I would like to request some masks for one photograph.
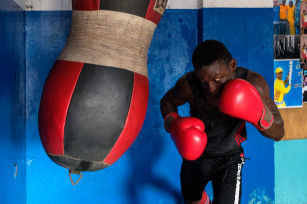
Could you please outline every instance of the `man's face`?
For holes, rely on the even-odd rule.
[[[283,72],[278,72],[280,73],[276,73],[276,77],[281,80],[282,80],[283,74]]]
[[[293,6],[293,2],[291,0],[289,3],[290,8],[291,7]]]
[[[230,65],[220,64],[222,63],[215,62],[208,66],[203,66],[195,71],[196,75],[202,86],[207,94],[213,97],[218,98],[219,98],[220,95],[223,87],[228,81],[234,79],[235,77],[236,62],[233,58],[229,64]]]
[[[277,6],[277,0],[272,1],[274,2],[274,6]]]
[[[285,5],[286,1],[284,0],[282,1],[282,5]]]

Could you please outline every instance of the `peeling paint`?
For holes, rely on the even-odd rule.
[[[27,166],[31,166],[34,161],[35,163],[36,159],[37,158],[27,158],[27,163],[26,161]]]
[[[268,196],[266,191],[261,189],[255,189],[249,196],[249,200],[248,204],[272,204],[274,203],[270,197]]]

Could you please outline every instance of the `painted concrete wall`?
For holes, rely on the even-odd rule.
[[[25,31],[24,18],[25,13],[16,5],[6,1],[0,1],[0,43],[1,47],[0,54],[0,60],[1,62],[0,71],[0,153],[1,168],[0,169],[0,203],[8,204],[21,203],[25,203],[26,197],[26,183],[25,148],[26,144],[25,125],[25,48],[24,35]]]
[[[149,104],[145,121],[141,132],[131,148],[113,165],[103,170],[95,172],[86,172],[78,185],[72,187],[68,175],[68,170],[54,164],[46,155],[40,142],[37,125],[37,117],[41,93],[46,78],[53,64],[63,47],[68,36],[71,16],[69,0],[44,1],[16,0],[15,7],[27,10],[19,23],[14,12],[1,13],[0,26],[8,30],[0,34],[0,39],[9,50],[15,47],[12,53],[1,51],[7,55],[1,55],[8,65],[3,74],[0,75],[2,84],[8,84],[8,89],[0,88],[2,109],[0,118],[4,121],[0,137],[4,142],[0,151],[13,153],[7,158],[3,158],[6,168],[0,170],[6,177],[1,186],[7,186],[0,194],[0,202],[12,203],[15,198],[12,194],[21,193],[20,203],[56,203],[126,203],[130,204],[157,203],[181,203],[179,175],[181,160],[169,136],[163,129],[163,122],[159,110],[159,100],[181,75],[192,69],[191,57],[193,50],[198,43],[206,39],[216,39],[224,42],[240,65],[258,72],[264,76],[273,91],[273,50],[272,3],[264,0],[259,1],[245,0],[236,1],[192,0],[170,0],[167,9],[158,26],[148,53],[149,55],[148,65],[150,88]],[[243,169],[243,190],[242,203],[307,203],[307,197],[304,193],[304,183],[299,180],[305,177],[303,159],[305,152],[301,141],[275,143],[261,136],[254,127],[248,124],[248,140],[244,143],[245,155],[248,159]],[[12,167],[16,161],[20,161],[21,174],[14,180]],[[10,34],[23,21],[26,32],[17,32],[12,38]],[[296,181],[297,192],[287,193],[291,179]],[[188,106],[183,106],[179,112],[184,115],[188,114]],[[285,156],[289,147],[297,152],[291,156]],[[13,123],[18,125],[18,133],[11,133],[15,129]],[[0,3],[0,7],[6,2],[12,3],[12,0],[5,0]],[[207,189],[212,199],[212,190],[210,185]],[[292,164],[297,169],[288,169],[288,164]],[[22,41],[20,36],[24,36],[25,42]],[[16,114],[11,114],[14,108]],[[293,172],[289,177],[289,170]]]
[[[36,11],[26,12],[27,22],[26,47],[27,67],[27,78],[31,79],[27,84],[27,111],[28,115],[27,120],[27,156],[28,160],[27,173],[27,203],[51,203],[60,202],[71,203],[75,202],[112,203],[177,203],[181,201],[179,179],[180,159],[170,139],[164,132],[162,119],[159,112],[159,102],[166,85],[172,83],[174,79],[155,75],[167,71],[180,75],[192,67],[190,60],[191,51],[196,45],[196,28],[197,10],[187,10],[186,12],[178,11],[174,13],[167,11],[160,24],[155,35],[154,40],[149,52],[150,97],[147,114],[142,131],[133,145],[123,157],[111,166],[103,170],[89,173],[85,172],[83,178],[77,186],[72,186],[68,176],[68,170],[54,164],[46,155],[40,143],[37,127],[37,116],[42,88],[49,71],[65,43],[69,30],[71,12],[49,11],[42,12]],[[159,80],[165,80],[165,84],[161,84]]]
[[[246,29],[248,26],[253,27],[245,18],[248,13],[270,16],[270,10],[264,9],[252,9],[248,11],[244,9],[230,9],[218,10],[209,8],[207,9],[170,9],[166,11],[155,33],[149,52],[149,60],[148,64],[150,87],[150,97],[147,114],[143,128],[136,141],[124,156],[112,166],[104,170],[91,173],[85,173],[85,176],[77,186],[72,187],[68,178],[67,170],[53,164],[46,156],[41,146],[37,129],[37,116],[41,92],[48,73],[65,42],[66,37],[69,31],[70,12],[52,11],[32,11],[26,12],[27,20],[26,50],[27,64],[27,79],[31,79],[27,85],[27,111],[29,115],[27,119],[27,156],[29,164],[27,170],[27,203],[58,202],[59,196],[67,202],[85,201],[120,203],[125,199],[125,203],[175,203],[180,201],[180,184],[179,179],[181,159],[168,135],[163,128],[163,122],[159,110],[159,101],[168,88],[174,85],[175,81],[186,72],[192,70],[191,58],[192,52],[199,41],[210,38],[216,38],[226,43],[229,48],[242,66],[263,70],[273,62],[269,61],[262,65],[256,64],[252,66],[257,60],[246,60],[258,53],[267,56],[272,56],[272,48],[262,49],[273,42],[254,43],[264,39],[260,34],[267,34],[272,30],[266,29],[266,25],[271,25],[271,20],[266,20],[264,27],[254,36],[261,36],[249,41]],[[244,181],[244,203],[251,201],[274,201],[274,167],[273,142],[266,140],[250,127],[251,136],[247,144],[247,156],[252,158],[246,162]],[[206,22],[219,22],[223,19],[231,19],[240,30],[223,36],[224,30],[233,30],[230,24],[222,26],[218,26]],[[257,146],[267,149],[257,156]],[[203,26],[199,26],[200,14],[203,13]],[[187,106],[181,109],[181,114],[187,114]],[[252,51],[247,51],[248,47],[254,45]],[[209,186],[208,190],[212,196],[212,191]],[[267,77],[272,75],[269,70]],[[265,165],[265,172],[261,167]],[[245,38],[240,37],[244,33]]]
[[[307,178],[307,157],[306,159],[307,151],[306,147],[307,145],[307,139],[301,140],[283,141],[275,144],[275,193],[276,200],[275,201],[276,204],[286,204],[303,203],[307,203],[307,192],[306,188]]]
[[[271,68],[273,65],[273,51],[271,46],[273,42],[271,35],[272,31],[271,8],[203,8],[203,32],[204,40],[209,39],[217,39],[224,43],[237,61],[239,66],[243,66],[259,73],[264,76],[270,86],[273,91],[273,85],[272,81],[273,71]],[[273,141],[266,139],[252,126],[248,124],[248,140],[244,143],[245,151],[245,156],[251,159],[246,161],[243,171],[243,190],[242,203],[267,203],[274,202],[274,152]]]

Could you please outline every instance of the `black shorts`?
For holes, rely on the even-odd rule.
[[[240,203],[241,195],[241,183],[242,169],[245,159],[239,155],[234,157],[228,158],[210,158],[202,157],[194,161],[190,161],[184,160],[182,164],[181,171],[181,188],[182,194],[185,200],[197,201],[200,200],[205,187],[209,181],[212,181],[213,192],[214,196],[213,203],[216,204],[235,204]]]

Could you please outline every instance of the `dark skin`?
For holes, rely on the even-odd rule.
[[[215,62],[208,66],[203,66],[200,68],[195,70],[195,73],[198,79],[202,82],[202,86],[204,90],[205,95],[209,103],[214,107],[218,107],[219,103],[219,99],[223,86],[230,80],[235,79],[235,71],[237,67],[237,63],[233,58],[229,64],[227,65]],[[271,98],[269,88],[264,78],[259,74],[250,70],[246,80],[252,84],[258,91],[262,99],[264,105],[273,115],[274,119],[273,123],[269,129],[261,131],[259,132],[266,137],[278,141],[282,139],[284,135],[284,123],[282,118],[277,107],[274,102]],[[176,85],[165,94],[161,101],[161,113],[165,119],[166,115],[172,112],[178,112],[177,107],[182,105],[187,102],[190,104],[191,108],[195,108],[195,104],[193,94],[188,83],[187,79],[183,76],[177,81]],[[201,201],[193,201],[185,200],[185,204],[197,204]]]
[[[278,72],[280,73],[276,73],[276,78],[279,78],[277,79],[282,80],[283,76],[283,72]],[[286,86],[289,81],[289,74],[284,82],[284,83]],[[290,83],[290,85],[291,85],[291,84]]]
[[[276,73],[276,77],[281,80],[282,80],[283,74],[283,72],[278,72],[280,73]]]
[[[284,6],[285,6],[286,1],[284,0],[282,2],[283,7]]]
[[[219,63],[215,62],[208,66],[204,66],[200,68],[195,71],[197,78],[202,82],[202,86],[204,90],[205,95],[210,104],[215,107],[218,107],[219,103],[219,96],[224,85],[230,80],[235,79],[235,71],[237,66],[237,62],[233,58],[229,64],[230,65],[222,65]],[[263,135],[268,138],[278,141],[282,139],[284,135],[284,125],[283,120],[281,116],[277,107],[274,102],[271,98],[269,88],[264,78],[259,74],[253,71],[249,71],[246,81],[250,82],[258,91],[262,99],[264,105],[272,112],[274,119],[273,123],[269,129],[259,132]],[[182,105],[188,102],[193,109],[195,107],[194,102],[193,94],[187,81],[184,76],[177,81],[176,85],[165,94],[161,101],[161,112],[164,118],[168,114],[172,112],[178,112],[177,107]]]
[[[274,7],[277,7],[277,1],[274,1]]]

